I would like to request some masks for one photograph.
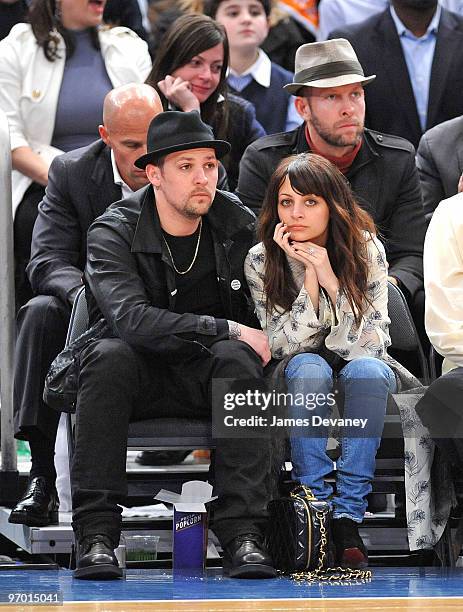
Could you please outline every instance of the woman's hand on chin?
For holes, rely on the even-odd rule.
[[[291,232],[287,231],[287,226],[283,222],[279,222],[275,227],[273,238],[276,243],[282,248],[289,257],[304,264],[306,268],[312,269],[312,265],[307,259],[302,257],[299,253],[297,253],[290,242],[291,236]]]
[[[170,103],[181,110],[186,112],[194,110],[200,111],[200,102],[190,89],[190,83],[178,77],[174,77],[170,75],[166,75],[165,79],[158,82],[158,86],[160,90]]]
[[[305,266],[304,287],[308,293],[315,312],[318,317],[319,305],[319,281],[316,270],[312,262],[305,256],[294,248],[294,245],[299,243],[290,242],[291,232],[287,232],[287,225],[281,222],[276,225],[273,238],[276,243],[283,249],[288,256],[295,260],[300,262]]]
[[[335,298],[339,286],[339,282],[333,271],[326,248],[310,242],[299,243],[294,241],[291,246],[298,255],[306,262],[311,264],[315,269],[318,279],[319,285],[327,291],[331,299]]]

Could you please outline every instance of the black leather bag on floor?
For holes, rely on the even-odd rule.
[[[61,351],[52,363],[46,377],[43,394],[43,399],[46,404],[59,412],[72,413],[76,410],[80,356],[82,350],[92,342],[110,336],[109,328],[105,320],[101,319],[90,328]]]
[[[330,562],[331,524],[330,505],[326,502],[317,500],[309,489],[301,485],[295,487],[289,496],[273,500],[268,504],[269,520],[269,530],[267,540],[267,544],[276,568],[285,573],[291,573],[326,569]]]
[[[275,567],[283,573],[300,582],[329,581],[344,584],[354,581],[371,581],[372,573],[368,570],[332,567],[334,556],[331,531],[331,510],[328,502],[316,500],[310,488],[298,484],[292,491],[289,496],[273,500],[268,504],[269,524],[267,539],[267,547],[273,559]]]

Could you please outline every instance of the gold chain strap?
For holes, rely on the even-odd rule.
[[[290,493],[290,497],[298,497],[298,494],[302,491],[305,495],[306,498],[310,501],[315,501],[316,499],[311,489],[305,485],[300,484],[302,485],[296,485]]]
[[[318,567],[312,571],[295,572],[290,575],[292,579],[298,582],[310,582],[321,581],[333,583],[338,583],[357,581],[370,581],[372,577],[372,570],[365,570],[337,567],[324,569],[323,565],[325,560],[326,554],[327,537],[325,523],[325,513],[320,511],[316,511],[316,516],[320,522],[320,534],[321,538],[320,551],[318,562]],[[294,489],[290,496],[297,497],[297,491],[303,490],[309,499],[315,499],[311,490],[302,485]]]

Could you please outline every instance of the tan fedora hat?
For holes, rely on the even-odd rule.
[[[289,93],[294,94],[301,88],[306,86],[322,88],[334,87],[356,83],[367,84],[376,78],[376,75],[365,77],[362,67],[359,62],[354,50],[347,39],[334,39],[325,41],[305,44],[297,49],[295,60],[295,71],[293,83],[283,86]]]

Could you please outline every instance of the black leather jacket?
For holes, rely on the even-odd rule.
[[[220,340],[229,339],[228,319],[259,328],[243,271],[243,263],[248,250],[254,243],[255,216],[232,194],[218,191],[206,217],[209,223],[214,244],[219,290],[226,319],[221,319],[206,315],[180,314],[171,311],[174,307],[176,297],[175,274],[163,240],[152,187],[148,186],[127,199],[116,203],[93,223],[88,234],[88,253],[86,273],[87,293],[91,323],[103,315],[115,335],[137,349],[158,354],[168,361],[176,362],[180,360],[210,354],[208,347]]]

